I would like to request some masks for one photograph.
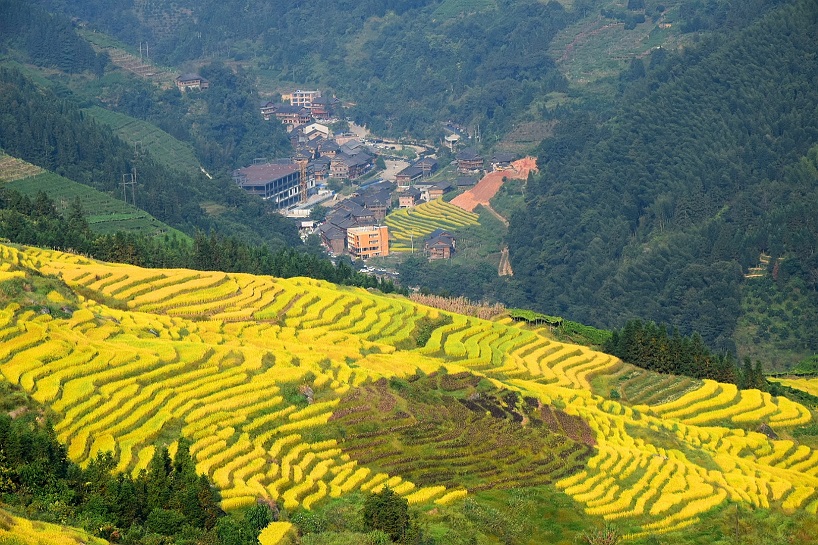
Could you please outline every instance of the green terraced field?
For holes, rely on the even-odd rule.
[[[141,147],[141,149],[149,152],[151,156],[166,167],[193,175],[199,173],[201,168],[192,146],[188,143],[180,141],[151,123],[99,107],[94,107],[83,110],[99,122],[110,127],[120,138],[132,145]]]
[[[390,251],[411,251],[413,243],[415,248],[422,247],[424,238],[437,229],[455,230],[472,225],[478,225],[478,215],[464,210],[440,199],[437,200],[421,204],[413,208],[402,209],[394,211],[386,217],[385,224],[389,227],[390,241]]]
[[[96,232],[102,234],[110,234],[120,231],[137,232],[150,235],[174,234],[183,241],[189,239],[186,235],[151,216],[146,212],[134,207],[115,197],[50,172],[41,170],[33,175],[20,178],[5,184],[10,188],[32,197],[42,190],[55,202],[59,213],[65,213],[75,198],[79,199],[86,213],[90,227]]]

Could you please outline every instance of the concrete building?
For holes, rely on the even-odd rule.
[[[351,228],[347,230],[347,248],[350,254],[354,257],[365,259],[376,256],[385,256],[389,255],[389,245],[388,226],[370,226]]]
[[[282,95],[282,101],[289,101],[291,105],[309,108],[311,107],[314,99],[321,96],[321,92],[317,90],[310,91],[296,90],[291,93]]]
[[[297,204],[300,199],[301,170],[299,165],[290,163],[285,164],[266,163],[249,166],[234,171],[233,178],[237,185],[250,194],[257,195],[264,199],[272,202],[277,209],[282,209]]]

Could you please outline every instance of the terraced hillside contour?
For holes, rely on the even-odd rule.
[[[385,223],[390,229],[390,251],[407,252],[422,249],[424,240],[428,235],[437,229],[455,230],[472,225],[478,225],[478,216],[472,212],[468,212],[441,199],[420,204],[416,207],[397,210],[389,214],[385,219]]]
[[[33,274],[52,275],[75,291],[73,299],[49,293],[61,313],[48,313],[24,301],[6,304],[0,313],[0,373],[63,416],[55,429],[74,460],[83,463],[101,451],[112,450],[121,470],[137,471],[146,465],[157,445],[169,444],[172,452],[180,434],[190,438],[198,470],[211,476],[221,489],[226,510],[249,504],[261,496],[308,509],[325,498],[388,485],[414,503],[451,502],[482,489],[501,489],[509,483],[493,476],[491,462],[508,443],[507,464],[527,467],[526,456],[543,469],[519,476],[513,487],[553,482],[591,515],[614,521],[632,537],[681,529],[696,522],[701,514],[727,501],[816,513],[818,506],[818,452],[791,440],[774,440],[754,431],[762,421],[780,432],[811,421],[811,411],[788,400],[709,381],[680,381],[637,370],[609,356],[578,346],[561,343],[508,319],[489,321],[453,314],[420,348],[406,349],[421,320],[438,318],[446,313],[401,299],[302,278],[287,279],[184,270],[152,270],[99,262],[71,254],[0,245],[0,283],[26,283]],[[492,432],[497,447],[474,449],[459,432],[446,433],[444,413],[398,395],[401,381],[462,406],[444,404],[455,417]],[[395,440],[411,451],[418,442],[429,442],[420,464],[413,465],[376,444]],[[595,378],[621,382],[631,403],[594,394]],[[455,461],[449,472],[427,452],[437,449]],[[529,437],[543,448],[524,453],[520,440]],[[361,422],[385,436],[365,437]],[[549,463],[549,456],[570,464]],[[639,398],[639,380],[647,393]],[[355,402],[362,394],[370,403]]]
[[[149,214],[121,200],[122,194],[115,197],[48,171],[22,160],[0,152],[0,184],[13,190],[33,198],[40,192],[45,192],[55,203],[59,213],[66,214],[75,199],[79,199],[83,209],[88,212],[87,220],[92,230],[102,234],[111,234],[119,231],[134,232],[154,235],[171,234],[184,241],[190,237],[158,220]]]

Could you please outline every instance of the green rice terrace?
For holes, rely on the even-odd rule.
[[[818,512],[818,453],[794,432],[813,421],[813,410],[789,399],[708,380],[701,381],[646,372],[587,347],[556,341],[544,329],[502,315],[490,321],[451,313],[404,299],[304,278],[281,279],[234,273],[147,269],[100,262],[73,254],[0,244],[0,374],[55,412],[55,432],[71,459],[83,465],[102,452],[112,452],[118,471],[137,473],[146,466],[158,447],[174,452],[181,437],[189,439],[197,472],[207,474],[220,489],[222,509],[231,511],[272,500],[293,516],[320,516],[387,486],[408,501],[442,543],[457,543],[458,528],[469,528],[485,543],[575,543],[585,529],[614,523],[626,542],[708,543],[687,538],[711,528],[721,513],[763,511],[804,518]]]
[[[437,229],[454,230],[478,224],[478,215],[464,210],[441,199],[437,199],[411,208],[395,210],[386,217],[385,224],[389,227],[390,239],[390,251],[407,252],[412,251],[412,246],[422,242],[424,238]]]
[[[156,161],[165,166],[172,169],[194,175],[200,172],[201,167],[190,144],[181,141],[150,123],[130,116],[95,106],[84,110],[99,122],[110,127],[118,137],[133,146],[137,146],[140,151],[148,151]]]
[[[73,202],[78,198],[87,216],[88,222],[92,230],[101,234],[110,234],[120,231],[131,231],[146,234],[174,234],[181,239],[188,239],[186,235],[158,220],[146,212],[110,195],[58,175],[14,157],[0,153],[0,183],[32,198],[42,191],[46,193],[55,203],[59,212],[64,214]]]

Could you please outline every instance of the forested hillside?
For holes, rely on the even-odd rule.
[[[259,200],[250,198],[225,177],[190,176],[164,167],[147,154],[135,157],[133,149],[113,135],[111,130],[89,119],[72,100],[60,99],[48,89],[36,85],[18,71],[0,68],[0,147],[12,155],[104,192],[121,194],[122,175],[136,169],[138,185],[135,204],[163,221],[192,235],[196,229],[207,232],[211,230],[242,236],[245,240],[268,244],[276,248],[299,243],[295,226]],[[207,214],[201,205],[206,202],[218,204],[221,214]]]
[[[88,42],[76,35],[68,18],[51,14],[36,6],[17,0],[0,0],[0,51],[4,52],[8,48],[14,48],[23,52],[27,60],[37,65],[57,69],[69,73],[89,71],[99,74],[103,72],[108,62],[107,55],[96,53]]]
[[[233,169],[249,165],[258,157],[271,158],[287,157],[293,152],[282,123],[266,122],[259,113],[258,106],[260,100],[253,81],[244,71],[231,68],[220,62],[209,62],[198,71],[212,84],[206,93],[182,93],[176,88],[164,89],[151,82],[133,78],[122,79],[109,78],[104,81],[96,98],[108,108],[138,119],[150,122],[182,141],[190,143],[202,165],[212,174],[229,177]]]
[[[498,135],[511,126],[514,115],[528,108],[534,99],[551,91],[566,89],[566,83],[546,51],[553,36],[580,15],[575,11],[566,11],[560,3],[531,0],[487,0],[476,2],[420,0],[410,2],[388,1],[333,2],[324,0],[306,5],[291,3],[273,5],[256,0],[156,2],[43,0],[42,4],[88,21],[131,45],[148,39],[153,57],[170,66],[209,58],[231,59],[254,66],[264,78],[304,85],[322,85],[355,104],[349,113],[378,132],[422,136],[442,134],[441,122],[452,117],[465,124],[480,124],[483,131]]]
[[[683,332],[699,331],[707,342],[720,349],[735,349],[731,337],[742,309],[742,288],[755,281],[798,282],[784,289],[804,294],[803,311],[812,316],[818,284],[818,226],[815,221],[818,124],[817,64],[808,60],[818,56],[818,10],[814,1],[799,1],[771,12],[757,23],[725,40],[704,44],[688,56],[656,52],[635,72],[637,81],[616,110],[606,113],[576,112],[560,122],[555,137],[544,142],[539,151],[541,174],[528,184],[525,210],[513,217],[509,235],[511,257],[520,292],[514,295],[543,309],[599,326],[617,326],[633,316],[677,325]],[[743,275],[758,263],[761,253],[771,256],[768,279],[745,279]],[[801,350],[815,351],[817,334],[791,340]]]

